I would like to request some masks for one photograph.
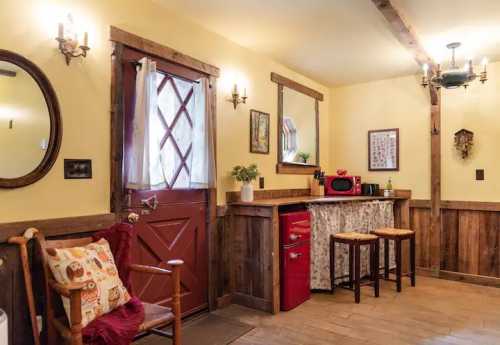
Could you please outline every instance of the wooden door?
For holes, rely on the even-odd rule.
[[[166,173],[165,189],[150,191],[125,191],[128,196],[127,210],[140,214],[140,220],[136,225],[137,237],[132,250],[133,262],[166,268],[166,262],[171,259],[181,259],[186,263],[182,266],[181,281],[181,308],[184,316],[208,307],[208,248],[206,230],[207,190],[197,189],[188,189],[190,172],[187,162],[191,154],[192,145],[189,139],[181,135],[180,131],[192,128],[192,118],[190,113],[194,81],[204,76],[199,73],[154,57],[157,67],[158,114],[163,127],[154,129],[162,131],[161,149],[163,156],[167,158],[171,168]],[[125,116],[124,131],[124,167],[128,166],[129,152],[131,145],[133,115],[135,94],[136,62],[146,55],[131,49],[124,49],[123,73],[124,111]],[[172,293],[170,280],[165,278],[142,273],[133,273],[132,280],[134,292],[142,301],[169,305]],[[127,181],[124,168],[124,187]]]
[[[148,214],[143,212],[139,221],[136,225],[137,237],[132,252],[133,262],[167,268],[166,262],[171,259],[181,259],[185,261],[181,272],[181,305],[184,316],[208,307],[208,258],[206,228],[205,224],[206,216],[206,193],[198,191],[173,191],[169,193],[163,192],[140,192],[134,193],[132,203],[134,211],[141,212],[140,201],[156,194],[159,203],[158,207]],[[157,276],[140,273],[134,273],[132,280],[134,292],[142,300],[169,306],[172,293],[170,280],[162,276]]]

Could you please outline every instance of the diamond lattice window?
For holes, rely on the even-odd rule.
[[[176,189],[189,188],[189,180],[190,172],[188,163],[191,158],[193,125],[191,114],[193,113],[194,100],[193,93],[194,92],[192,83],[172,76],[157,72],[158,114],[163,127],[152,129],[160,131],[160,138],[161,162],[165,176],[166,183],[168,189]]]

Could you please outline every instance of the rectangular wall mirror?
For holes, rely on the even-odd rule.
[[[312,174],[314,170],[319,169],[319,102],[323,100],[323,95],[318,92],[298,83],[274,73],[272,73],[270,79],[278,84],[278,156],[277,173],[288,174]]]

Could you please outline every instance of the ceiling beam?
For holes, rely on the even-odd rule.
[[[391,31],[401,44],[405,47],[412,53],[414,58],[420,66],[427,64],[431,69],[436,65],[427,53],[420,42],[417,35],[401,13],[393,5],[390,0],[372,0],[372,1],[379,11],[384,17],[389,24]]]
[[[14,71],[7,70],[3,69],[0,69],[0,76],[12,77],[16,77],[17,73]]]
[[[431,179],[430,183],[431,187],[430,243],[429,243],[431,272],[438,277],[440,268],[441,226],[441,148],[440,144],[441,140],[440,132],[441,128],[441,105],[440,92],[430,83],[429,88],[430,92],[431,110],[430,120],[431,124]],[[431,73],[437,71],[437,66],[425,50],[419,40],[417,35],[402,14],[394,6],[390,0],[372,0],[373,3],[384,17],[388,23],[390,29],[396,38],[413,56],[417,63],[421,66],[427,64]]]

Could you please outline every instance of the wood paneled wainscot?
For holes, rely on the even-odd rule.
[[[395,198],[373,197],[353,197],[321,198],[308,196],[308,190],[291,190],[287,191],[260,191],[255,195],[262,198],[250,203],[237,202],[237,193],[228,193],[229,205],[226,216],[230,218],[228,223],[230,234],[229,252],[230,258],[230,289],[232,302],[272,313],[278,313],[280,309],[280,271],[279,244],[280,240],[279,221],[279,212],[305,208],[308,203],[328,203],[352,201],[366,201],[391,199],[395,201],[394,212],[396,226],[409,227],[409,199],[411,195],[411,191],[401,191]]]
[[[500,286],[500,203],[453,201],[443,201],[441,207],[441,224],[440,269],[438,276],[442,278],[465,281],[487,285]],[[417,232],[417,265],[425,270],[430,268],[431,237],[430,232],[430,203],[426,200],[411,200],[411,225]]]

